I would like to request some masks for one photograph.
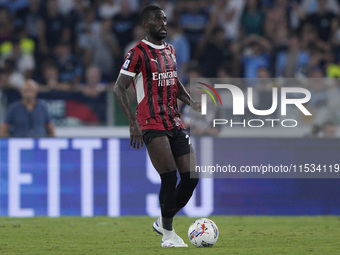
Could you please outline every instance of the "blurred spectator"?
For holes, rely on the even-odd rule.
[[[137,0],[126,0],[127,3],[128,1],[130,5],[130,9],[131,8],[133,12],[137,12],[141,10],[142,7],[141,6],[144,1],[144,5],[146,1],[147,4],[147,1],[150,1],[148,0],[141,0],[143,1]],[[123,2],[125,0],[116,0],[119,2]]]
[[[29,3],[29,1],[27,0],[0,0],[0,6],[2,6],[8,9],[12,14],[16,14],[19,11],[27,7]]]
[[[75,93],[71,99],[67,101],[66,112],[69,124],[72,119],[73,125],[78,124],[104,124],[106,120],[106,86],[101,83],[101,77],[100,70],[95,66],[89,66],[86,71],[86,78],[85,83],[79,86],[81,93]]]
[[[203,8],[194,0],[189,0],[187,1],[183,1],[184,7],[179,16],[179,25],[183,28],[185,36],[186,36],[190,44],[191,54],[195,51],[197,43],[201,40],[208,25],[209,19],[209,14],[208,10]]]
[[[11,86],[10,85],[8,81],[8,79],[9,75],[7,71],[4,67],[0,67],[0,91],[7,89]]]
[[[82,84],[80,88],[83,94],[89,97],[94,97],[92,98],[98,97],[98,95],[102,92],[106,90],[106,86],[105,85],[101,83],[101,74],[99,68],[95,66],[90,66],[86,69],[85,78],[86,76],[85,84]]]
[[[67,43],[60,43],[56,48],[55,52],[56,58],[56,62],[58,66],[59,72],[59,80],[62,82],[71,83],[69,84],[74,85],[78,84],[81,79],[83,70],[82,64],[78,61],[77,57],[72,54],[71,49],[71,45]]]
[[[315,43],[312,43],[308,46],[307,51],[309,56],[309,60],[308,65],[306,69],[308,70],[317,69],[321,69],[322,73],[323,72],[323,68],[326,66],[325,64],[330,61],[331,61],[332,57],[331,52],[321,50]]]
[[[10,58],[14,60],[15,64],[15,68],[23,74],[26,78],[30,78],[32,76],[35,66],[34,52],[35,50],[35,42],[31,39],[26,36],[25,30],[18,30],[16,34],[14,34],[12,40],[4,42],[0,45],[0,53],[2,58],[5,59]]]
[[[326,138],[334,138],[338,137],[338,126],[332,121],[326,121],[322,126],[322,130],[321,137]]]
[[[332,78],[340,78],[340,65],[335,64],[331,64],[327,69],[327,77]]]
[[[243,49],[238,41],[232,41],[227,45],[229,46],[230,54],[230,60],[226,63],[225,64],[228,69],[229,71],[230,69],[230,75],[233,77],[243,77],[242,68],[243,68],[242,63],[242,56],[240,53],[240,49]]]
[[[70,42],[70,29],[65,25],[67,25],[66,21],[59,11],[58,4],[58,0],[47,0],[46,9],[39,21],[38,36],[39,43],[38,45],[40,52],[43,56],[47,56],[52,53],[54,49],[59,43],[64,42]]]
[[[5,60],[5,68],[9,75],[8,78],[8,82],[12,88],[20,89],[24,86],[25,80],[24,76],[19,72],[17,71],[16,66],[14,59],[9,58]]]
[[[75,1],[73,0],[58,0],[58,4],[59,10],[62,15],[67,15],[73,8],[75,4],[75,2],[77,2],[77,0]],[[83,0],[78,0],[78,2],[79,2]]]
[[[158,6],[163,9],[167,16],[167,18],[168,22],[172,22],[174,10],[174,3],[173,1],[165,0],[155,0],[153,4],[157,6]]]
[[[185,81],[186,77],[186,70],[190,60],[190,45],[182,30],[178,25],[177,23],[169,23],[167,29],[168,35],[166,40],[175,47],[176,55],[177,67],[178,73],[180,78]]]
[[[319,5],[318,0],[302,0],[301,3],[301,10],[308,14],[311,14],[316,13],[319,7]],[[327,11],[333,11],[333,12],[338,14],[340,10],[339,5],[340,4],[336,1],[338,0],[326,0],[325,2]]]
[[[262,79],[267,79],[271,77],[269,69],[266,67],[262,66],[258,68],[257,71],[257,78]]]
[[[225,62],[225,64],[219,67],[217,71],[217,78],[230,78],[233,76],[231,76],[229,68],[227,64]]]
[[[312,51],[320,53],[326,53],[324,54],[330,53],[331,49],[332,48],[330,44],[322,40],[318,37],[317,29],[310,24],[308,23],[304,23],[301,29],[301,37],[300,35],[302,48],[307,51]]]
[[[310,23],[317,31],[318,35],[320,39],[327,42],[331,37],[332,28],[332,24],[335,20],[335,15],[333,11],[328,11],[326,6],[327,0],[318,0],[318,7],[317,12],[308,16],[307,17],[305,21],[306,23]]]
[[[54,128],[46,109],[41,102],[36,100],[38,90],[38,86],[36,84],[33,80],[29,80],[24,85],[21,90],[21,94],[22,98],[21,101],[11,104],[8,109],[5,120],[1,128],[1,137],[7,137],[11,136],[14,137],[35,137],[54,136]]]
[[[5,42],[3,41],[8,41],[12,38],[13,28],[13,21],[12,17],[9,12],[8,9],[0,7],[0,43]]]
[[[295,77],[297,73],[301,73],[303,68],[307,65],[309,60],[309,56],[306,51],[302,50],[300,46],[299,38],[296,34],[292,34],[289,39],[288,44],[288,49],[285,51],[281,51],[278,55],[276,59],[276,77]]]
[[[73,3],[71,7],[72,7],[69,11],[65,17],[66,23],[70,30],[70,42],[72,47],[72,51],[77,51],[80,49],[77,47],[78,39],[78,35],[77,33],[78,25],[83,21],[84,17],[84,11],[86,7],[87,7],[89,3],[88,1],[78,0],[73,0],[72,3]]]
[[[258,0],[247,0],[247,2],[243,13],[241,17],[241,24],[243,31],[244,35],[247,36],[252,34],[259,35],[263,35],[263,29],[265,16],[263,11],[261,8],[261,2]]]
[[[113,28],[118,40],[121,49],[125,49],[124,48],[129,42],[133,40],[132,33],[134,27],[140,23],[139,14],[133,11],[133,10],[130,4],[130,1],[121,1],[120,12],[121,13],[119,13],[113,17]]]
[[[94,35],[98,34],[100,30],[100,24],[101,23],[96,20],[96,15],[95,10],[89,7],[88,7],[84,9],[83,13],[84,13],[82,18],[78,23],[75,28],[77,40],[77,47],[78,51],[80,54],[84,54],[85,49],[89,47],[91,39]],[[89,60],[85,58],[83,60],[86,66],[89,64]]]
[[[101,22],[100,32],[91,36],[88,48],[86,50],[86,57],[89,61],[87,62],[98,67],[102,74],[104,80],[108,81],[112,81],[115,76],[115,61],[119,58],[121,54],[121,50],[116,37],[111,33],[111,25],[112,23],[110,19],[103,19]]]
[[[271,79],[271,74],[268,68],[269,67],[262,66],[257,69],[257,77],[258,79],[251,80],[250,83],[254,83],[253,84],[254,91],[261,92],[270,92],[269,95],[266,100],[267,101],[272,98],[272,88],[277,86],[273,81],[273,79]],[[245,81],[246,86],[247,85],[247,81]],[[255,95],[256,97],[256,93],[254,93]],[[260,101],[262,100],[258,100],[256,101]],[[270,108],[270,107],[271,106],[267,107]]]
[[[259,78],[254,81],[257,82],[253,86],[255,93],[253,93],[253,104],[256,109],[270,109],[273,104],[273,88],[279,86],[276,79],[272,79],[269,69],[266,67],[259,67],[257,70],[257,78]],[[276,119],[280,118],[279,114],[275,111],[269,115],[259,116],[253,114],[247,111],[246,113],[248,117],[254,118],[258,118],[263,120],[270,119]],[[264,124],[269,126],[272,124],[266,123]]]
[[[41,86],[43,86],[39,89],[41,90],[41,88],[45,88],[42,90],[45,90],[58,89],[59,81],[59,73],[58,66],[52,61],[45,61],[43,65],[43,78],[41,82]]]
[[[120,7],[119,3],[115,0],[103,0],[100,4],[98,10],[98,14],[100,18],[105,19],[110,19],[120,12]]]
[[[337,63],[334,59],[336,59],[333,57],[333,61],[331,61],[328,65],[326,69],[326,76],[329,78],[340,78],[340,63],[338,60]]]
[[[315,28],[310,24],[304,24],[301,28],[300,34],[301,40],[301,44],[303,49],[307,49],[311,44],[317,44],[319,39]]]
[[[129,50],[133,48],[138,42],[145,38],[145,32],[144,28],[140,25],[138,25],[134,27],[133,32],[133,41],[132,41],[125,46],[124,51],[124,56],[126,56]],[[169,26],[168,28],[168,39],[169,37]]]
[[[26,30],[28,37],[32,38],[37,44],[38,38],[38,26],[39,20],[42,14],[41,0],[29,0],[29,6],[21,10],[18,14],[16,18],[16,24],[18,27],[22,27]]]
[[[306,134],[305,137],[310,138],[317,138],[321,130],[321,127],[318,125],[313,125],[311,128],[311,129],[310,133]]]
[[[210,77],[212,78],[217,76],[217,71],[219,67],[223,65],[223,63],[230,59],[230,53],[228,50],[229,47],[226,47],[228,44],[223,28],[219,27],[215,27],[213,31],[212,35],[203,47],[199,51],[201,54],[199,59],[203,77]]]
[[[308,103],[309,108],[310,108],[313,115],[314,121],[315,124],[320,125],[325,122],[328,115],[328,96],[326,80],[322,79],[324,75],[323,71],[319,68],[316,67],[309,70],[308,74],[308,78],[313,78],[308,80],[308,84],[307,88],[311,93],[311,98]]]
[[[70,86],[69,84],[65,82],[61,82],[59,78],[59,70],[57,64],[53,61],[49,60],[51,61],[45,61],[43,64],[43,70],[42,68],[43,74],[42,79],[40,83],[39,91],[43,92],[47,92],[51,90],[61,90],[66,91],[70,90]]]
[[[242,43],[243,50],[242,57],[243,64],[244,68],[244,78],[257,78],[257,69],[260,67],[265,67],[269,68],[270,64],[269,54],[271,50],[271,44],[264,38],[256,35],[252,35],[247,37]]]
[[[333,121],[338,125],[340,125],[340,99],[339,101],[340,95],[340,80],[338,79],[327,79],[325,80],[329,82],[327,89],[327,114],[325,114],[326,118]]]
[[[246,1],[247,0],[215,0],[212,9],[211,16],[211,20],[212,26],[220,26],[224,29],[226,37],[230,40],[237,40],[239,37],[240,18],[242,14]]]
[[[338,15],[334,20],[334,21],[332,25],[332,31],[333,31],[331,43],[333,44],[335,49],[337,52],[337,58],[339,58],[340,54],[339,55],[340,49],[340,18]]]
[[[288,1],[284,0],[275,0],[275,3],[273,8],[268,10],[265,17],[264,29],[264,33],[267,39],[271,41],[275,44],[280,44],[281,39],[284,38],[288,38],[289,18],[288,5]],[[278,36],[278,33],[280,33],[280,36]]]

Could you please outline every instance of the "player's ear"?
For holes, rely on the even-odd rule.
[[[144,28],[145,30],[149,30],[149,23],[146,21],[143,22]]]

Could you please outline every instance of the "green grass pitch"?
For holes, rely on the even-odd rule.
[[[189,226],[195,219],[184,217],[176,217],[174,224],[176,231],[188,244],[189,248],[160,248],[161,237],[152,231],[152,224],[155,218],[145,217],[121,217],[117,218],[101,217],[86,218],[76,217],[46,218],[0,218],[0,255],[11,254],[248,254],[254,255],[277,254],[340,254],[340,217],[277,217],[255,216],[244,217],[232,216],[210,216],[219,228],[219,238],[216,244],[211,248],[197,248],[191,245],[187,237],[187,231]]]

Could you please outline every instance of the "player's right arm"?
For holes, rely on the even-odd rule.
[[[116,96],[121,109],[129,121],[130,135],[130,144],[134,149],[138,149],[143,146],[143,139],[141,130],[135,114],[132,109],[128,98],[127,91],[137,73],[141,72],[140,71],[142,61],[142,57],[138,49],[134,48],[135,49],[130,50],[126,57],[125,61],[122,67],[119,75],[114,87],[114,92]]]
[[[130,137],[130,144],[134,149],[138,149],[143,147],[143,139],[141,130],[135,114],[132,109],[128,98],[127,91],[128,87],[129,87],[133,80],[133,77],[120,73],[118,78],[114,86],[114,92],[116,96],[121,109],[129,121]]]

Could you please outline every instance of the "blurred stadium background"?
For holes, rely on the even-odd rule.
[[[46,104],[56,126],[58,136],[90,135],[95,136],[127,136],[126,128],[119,128],[127,125],[127,121],[119,109],[112,92],[112,88],[127,51],[138,41],[144,37],[143,30],[139,23],[139,10],[149,4],[159,4],[168,15],[169,24],[167,40],[174,45],[177,50],[179,76],[186,85],[191,77],[236,78],[325,78],[338,78],[340,74],[340,37],[339,0],[217,0],[213,1],[199,0],[176,1],[166,0],[154,1],[140,0],[115,1],[111,0],[0,0],[0,121],[3,120],[6,108],[20,96],[18,91],[23,85],[25,79],[32,78],[39,83],[39,97]],[[313,118],[303,119],[300,126],[288,135],[297,137],[308,136],[322,137],[326,136],[339,137],[340,113],[339,86],[338,82],[319,82],[306,85],[313,95],[308,107],[313,113]],[[230,130],[221,129],[220,136],[252,136],[251,132],[240,132],[236,129]],[[257,98],[267,98],[268,85],[255,84]],[[274,136],[271,130],[261,129],[257,135],[266,136]],[[132,88],[130,92],[131,101],[136,105]],[[288,136],[283,132],[275,132],[275,135]]]
[[[0,0],[0,122],[4,119],[7,107],[21,97],[19,91],[26,79],[31,78],[39,83],[39,97],[46,105],[56,127],[56,138],[0,139],[0,172],[1,176],[0,197],[0,216],[71,215],[91,216],[98,215],[118,216],[123,215],[159,215],[158,194],[160,180],[150,163],[145,150],[133,151],[129,146],[127,121],[119,109],[112,90],[125,54],[138,41],[144,37],[143,30],[139,24],[139,10],[149,4],[157,4],[163,8],[168,16],[168,41],[175,45],[180,78],[188,85],[190,78],[204,77],[232,78],[309,78],[323,80],[307,86],[313,96],[307,107],[313,112],[313,117],[300,120],[299,127],[288,132],[273,131],[269,128],[263,128],[255,134],[246,129],[224,129],[212,134],[218,138],[197,138],[197,144],[203,139],[217,151],[214,156],[202,153],[197,157],[201,160],[223,159],[229,152],[235,163],[245,162],[251,165],[262,161],[280,165],[282,161],[296,163],[338,163],[339,144],[340,106],[340,88],[338,81],[340,74],[340,2],[336,0],[177,0],[142,1],[134,0]],[[265,179],[216,180],[203,179],[194,198],[182,213],[191,216],[222,214],[245,215],[249,214],[288,215],[317,215],[340,214],[340,187],[338,179],[327,180]],[[254,84],[257,98],[265,98],[268,93],[268,84]],[[217,153],[222,143],[234,143],[238,148]],[[130,92],[132,104],[136,105],[133,88]]]

